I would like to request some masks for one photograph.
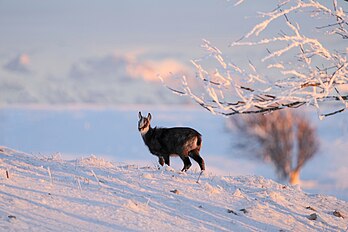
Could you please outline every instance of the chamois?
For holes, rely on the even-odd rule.
[[[159,163],[162,167],[165,163],[170,167],[170,156],[177,155],[183,160],[184,166],[181,171],[185,172],[189,169],[192,164],[189,158],[190,157],[196,161],[199,165],[201,170],[205,170],[205,164],[199,153],[202,143],[201,134],[195,130],[191,128],[184,127],[164,128],[152,128],[150,124],[151,116],[150,112],[147,117],[143,117],[139,111],[139,116],[138,129],[142,137],[145,144],[149,149],[151,153],[159,158]]]

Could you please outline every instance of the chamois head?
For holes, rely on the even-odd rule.
[[[141,113],[140,111],[138,117],[139,115],[138,128],[139,131],[142,135],[146,134],[150,127],[151,115],[149,112],[147,117],[143,117],[141,114]]]

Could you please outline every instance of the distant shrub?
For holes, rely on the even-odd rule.
[[[239,145],[243,148],[248,148],[251,153],[263,160],[271,162],[275,166],[278,176],[282,179],[288,179],[291,184],[298,184],[300,171],[307,161],[308,161],[317,153],[319,146],[319,141],[317,137],[316,130],[304,116],[292,113],[289,111],[278,111],[265,115],[252,115],[236,117],[232,117],[231,120],[238,132],[240,134],[245,138]]]

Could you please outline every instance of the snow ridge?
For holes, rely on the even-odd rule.
[[[197,184],[198,172],[180,173],[168,168],[159,170],[155,167],[141,167],[134,165],[123,165],[107,161],[94,156],[68,161],[57,156],[47,157],[31,155],[0,146],[0,231],[167,231],[346,231],[348,223],[348,203],[331,196],[308,194],[296,187],[282,185],[259,176],[222,177],[206,172]]]

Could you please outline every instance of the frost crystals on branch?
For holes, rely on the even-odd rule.
[[[204,58],[191,61],[195,69],[199,86],[204,88],[204,91],[196,85],[189,85],[186,77],[182,77],[182,90],[171,89],[177,93],[188,95],[200,105],[213,113],[225,115],[263,113],[288,108],[296,108],[306,104],[316,107],[321,118],[341,112],[348,108],[348,66],[347,57],[348,19],[346,11],[338,5],[337,1],[321,3],[315,0],[286,0],[279,3],[274,10],[264,13],[260,13],[263,21],[256,25],[241,39],[231,44],[229,53],[234,61],[239,57],[239,64],[232,62],[216,47],[207,40],[203,40],[202,46],[208,54]],[[254,54],[262,55],[259,60],[253,56],[253,60],[241,61],[237,52],[252,56]],[[344,6],[348,8],[348,3],[343,2]]]

